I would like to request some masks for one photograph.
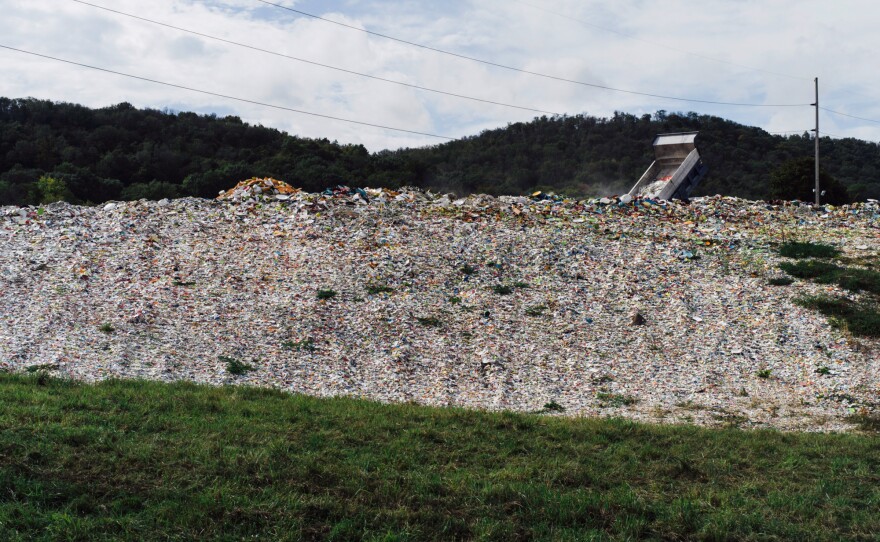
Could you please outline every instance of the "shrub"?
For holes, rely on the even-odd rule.
[[[110,323],[103,323],[98,328],[100,332],[111,334],[109,333],[114,333],[115,329]]]
[[[768,379],[771,375],[771,370],[769,369],[758,370],[757,375],[758,377],[764,379]]]
[[[470,275],[475,274],[477,270],[472,266],[470,264],[466,264],[460,268],[460,271],[466,275]]]

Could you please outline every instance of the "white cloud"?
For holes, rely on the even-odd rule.
[[[667,2],[554,0],[472,0],[455,3],[367,1],[279,2],[358,27],[530,70],[617,88],[720,101],[768,103],[813,102],[812,76],[820,76],[822,106],[880,121],[880,105],[875,98],[880,77],[872,61],[878,50],[874,27],[880,8],[869,2],[830,3],[819,0]],[[65,0],[0,0],[0,44],[209,91],[333,116],[424,132],[455,136],[469,135],[485,128],[531,119],[536,113],[470,101],[371,80],[212,41]],[[133,0],[93,0],[102,5],[204,33],[327,64],[441,90],[562,113],[608,116],[614,112],[693,111],[721,116],[774,131],[811,129],[813,108],[745,108],[663,100],[569,84],[476,63],[399,43],[270,7],[255,0],[159,0],[147,4]],[[276,127],[298,135],[364,144],[372,150],[437,143],[441,140],[307,116],[143,82],[0,49],[6,71],[0,82],[0,96],[29,96],[101,106],[127,101],[138,106],[236,114],[246,121]],[[880,141],[880,125],[822,112],[823,132]]]

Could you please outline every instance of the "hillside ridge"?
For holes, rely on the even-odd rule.
[[[659,111],[653,115],[615,114],[608,119],[585,115],[536,118],[529,122],[518,122],[443,144],[420,148],[368,152],[363,146],[295,136],[270,128],[249,125],[237,117],[138,109],[127,103],[96,109],[44,100],[0,98],[0,203],[21,205],[60,200],[78,203],[188,196],[211,197],[243,178],[271,176],[313,192],[338,185],[391,187],[411,186],[458,194],[520,195],[542,189],[577,197],[608,195],[627,191],[652,161],[651,140],[657,133],[700,130],[698,145],[710,172],[694,195],[720,194],[755,199],[770,198],[770,174],[789,161],[813,156],[813,142],[808,133],[784,137],[713,116]],[[853,201],[880,197],[880,155],[877,144],[853,139],[821,138],[822,167],[846,186]]]

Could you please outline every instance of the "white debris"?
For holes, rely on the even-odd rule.
[[[746,425],[829,431],[847,427],[843,417],[876,401],[880,371],[877,341],[853,339],[832,328],[825,317],[792,303],[795,297],[836,288],[802,281],[785,287],[768,286],[767,277],[778,274],[775,247],[784,231],[790,238],[824,240],[842,247],[874,247],[859,257],[876,257],[880,211],[875,203],[836,207],[821,219],[812,208],[799,204],[773,205],[730,198],[694,198],[690,204],[616,198],[579,202],[547,195],[518,198],[432,196],[416,190],[363,190],[340,187],[315,195],[260,182],[261,196],[248,189],[255,183],[228,191],[223,201],[187,199],[112,203],[100,208],[55,204],[45,207],[0,207],[0,369],[21,371],[37,365],[56,367],[54,373],[91,381],[111,377],[250,383],[323,396],[346,394],[381,400],[533,411],[554,400],[570,415],[617,415],[646,420],[716,424],[741,416]],[[255,365],[257,370],[236,378],[225,370],[227,357]],[[635,405],[606,400],[614,395],[634,398]],[[630,325],[634,311],[644,316],[644,325]]]

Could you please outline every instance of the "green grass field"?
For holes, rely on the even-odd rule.
[[[393,406],[348,399],[318,399],[261,389],[112,381],[93,386],[34,375],[2,375],[0,384],[0,541],[138,540],[877,540],[880,532],[880,437],[876,434],[803,434],[645,425],[622,420],[570,419],[534,414],[493,413],[403,405]]]

